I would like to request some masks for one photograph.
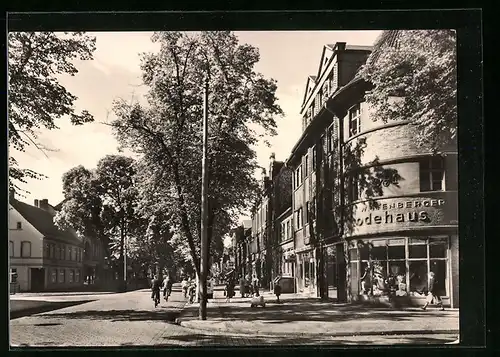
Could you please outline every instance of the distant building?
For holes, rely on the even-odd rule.
[[[53,219],[57,212],[61,208],[61,204],[54,206],[50,205],[47,199],[34,199],[34,206],[17,200],[11,195],[9,201],[9,223],[10,281],[16,283],[20,291],[46,291],[81,290],[87,285],[94,285],[98,287],[108,286],[115,278],[109,269],[109,274],[104,259],[104,250],[102,245],[95,237],[82,237],[72,230],[61,230],[54,223]]]
[[[34,206],[18,201],[11,195],[9,202],[9,246],[11,282],[17,283],[19,291],[31,291],[62,290],[82,288],[84,282],[83,269],[83,241],[74,233],[67,230],[63,231],[57,228],[53,222],[55,211],[46,199],[36,200]]]

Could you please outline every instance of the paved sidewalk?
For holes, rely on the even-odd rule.
[[[263,294],[266,300],[266,307],[250,308],[250,298],[232,298],[230,304],[226,302],[222,292],[215,291],[214,300],[209,300],[207,308],[207,321],[197,320],[199,304],[187,305],[176,322],[183,327],[200,330],[223,332],[233,334],[241,334],[283,336],[291,335],[302,336],[334,336],[338,337],[347,336],[393,335],[455,334],[458,336],[459,324],[459,312],[455,309],[440,311],[431,307],[426,311],[416,308],[399,309],[358,306],[347,304],[336,304],[332,302],[324,302],[314,298],[306,298],[297,294],[283,295],[281,304],[276,303],[276,297],[267,292]]]

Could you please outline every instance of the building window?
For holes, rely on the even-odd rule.
[[[302,181],[302,165],[299,165],[295,172],[295,187],[297,188],[301,185]]]
[[[358,104],[349,109],[349,136],[353,136],[360,133],[361,131],[361,115],[360,104]]]
[[[292,234],[291,236],[291,223],[289,219],[286,223],[286,227],[287,235],[286,233],[287,239],[291,238]]]
[[[76,261],[76,249],[77,248],[73,247],[71,257],[72,255],[72,260]]]
[[[57,245],[57,248],[56,259],[62,259],[61,250],[61,246],[59,245]]]
[[[49,258],[50,256],[50,245],[47,243],[45,243],[44,248],[44,256],[45,258]]]
[[[59,269],[59,277],[58,282],[60,283],[64,283],[65,281],[65,270],[63,269]]]
[[[443,190],[444,172],[444,162],[443,158],[439,156],[434,156],[436,157],[426,158],[420,162],[420,192],[433,191],[439,191]]]
[[[349,202],[353,202],[359,199],[360,199],[360,192],[359,187],[358,176],[356,175],[350,175],[348,181],[348,196]]]
[[[14,243],[13,241],[9,241],[9,255],[10,257],[14,257]]]
[[[308,202],[310,201],[306,202],[306,206],[305,219],[305,223],[308,224],[310,219],[310,202]]]
[[[17,283],[17,279],[18,275],[17,272],[17,268],[14,268],[10,269],[10,281],[8,282],[13,283]]]
[[[17,222],[16,228],[19,230],[23,229],[22,228],[22,222]]]
[[[51,277],[50,279],[51,283],[56,283],[57,281],[57,269],[51,269]]]
[[[327,131],[327,152],[329,153],[333,152],[334,148],[333,135],[333,126],[330,126]]]
[[[80,280],[80,270],[78,269],[76,270],[75,271],[75,281],[77,284]]]
[[[309,156],[307,155],[305,155],[304,162],[304,177],[308,177],[309,171]]]
[[[54,244],[50,244],[49,258],[53,259],[54,257],[55,259],[55,246]]]
[[[74,270],[69,270],[68,282],[71,283],[73,283],[74,279]]]
[[[27,241],[23,241],[22,243],[21,241],[21,257],[31,257],[31,242]]]
[[[61,260],[65,260],[66,258],[66,247],[64,246],[62,246],[61,251]]]
[[[316,146],[314,146],[312,152],[312,163],[311,172],[314,172],[317,168],[317,157]]]
[[[303,211],[302,207],[297,210],[296,211],[296,221],[295,219],[296,225],[296,230],[301,229],[303,226]]]
[[[67,260],[71,260],[71,247],[67,247]]]

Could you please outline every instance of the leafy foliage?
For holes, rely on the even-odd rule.
[[[456,34],[454,30],[412,30],[410,31],[386,31],[381,38],[391,38],[395,41],[381,41],[375,55],[367,63],[362,69],[361,74],[363,78],[374,85],[374,89],[366,95],[366,100],[376,109],[372,119],[386,121],[401,119],[408,120],[418,127],[416,140],[419,145],[428,147],[437,150],[456,138],[457,124],[457,73],[456,50]],[[393,100],[394,97],[405,98],[402,100]]]
[[[259,137],[250,124],[263,128],[265,133],[274,135],[276,126],[274,116],[283,114],[275,98],[276,83],[255,72],[253,67],[259,59],[258,50],[252,46],[239,44],[235,35],[229,32],[206,32],[191,34],[176,32],[160,32],[153,35],[152,40],[161,44],[160,53],[144,54],[142,61],[143,81],[149,88],[147,108],[117,100],[114,106],[114,111],[118,119],[111,123],[117,138],[122,145],[142,155],[140,166],[142,200],[152,207],[172,213],[172,224],[176,231],[176,245],[184,254],[188,251],[195,268],[199,273],[202,135],[203,95],[204,77],[208,74],[209,96],[209,141],[208,145],[209,199],[209,240],[214,244],[214,237],[222,236],[231,226],[239,212],[246,209],[258,186],[253,176],[257,168],[256,155],[250,146],[257,142]]]
[[[76,59],[85,60],[92,60],[95,49],[95,39],[80,32],[62,35],[51,32],[13,32],[8,34],[8,83],[9,99],[8,103],[9,117],[9,144],[11,148],[23,152],[27,146],[32,145],[43,151],[43,147],[36,142],[37,138],[36,130],[41,128],[52,129],[57,129],[56,120],[67,115],[73,124],[78,125],[93,121],[92,115],[84,110],[80,114],[75,113],[74,104],[77,97],[66,90],[59,82],[57,76],[67,74],[74,76],[78,71],[72,61]],[[10,179],[10,188],[18,191],[22,191],[16,182],[26,183],[26,179],[41,179],[45,177],[28,169],[21,169],[11,154],[9,175]]]
[[[107,155],[99,161],[96,169],[91,171],[81,166],[76,167],[63,174],[63,190],[65,198],[61,209],[55,217],[55,221],[58,226],[64,228],[71,227],[82,235],[99,238],[108,249],[108,258],[123,261],[125,242],[127,238],[133,239],[143,232],[145,221],[137,212],[138,193],[135,183],[135,172],[134,159],[118,155]]]

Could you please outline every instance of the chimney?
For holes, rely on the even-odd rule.
[[[337,49],[341,51],[344,51],[346,47],[346,42],[337,42],[336,45]]]
[[[46,210],[48,210],[48,199],[41,199],[39,202],[39,208]]]
[[[34,199],[34,205],[35,207],[39,207],[39,200],[38,199]]]

